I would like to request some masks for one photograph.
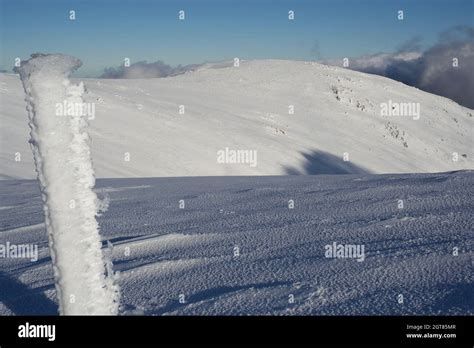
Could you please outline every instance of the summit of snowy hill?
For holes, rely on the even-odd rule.
[[[208,64],[192,72],[168,78],[123,80],[83,79],[88,92],[84,96],[92,141],[92,156],[98,177],[147,177],[170,176],[378,173],[438,172],[473,168],[473,110],[463,107],[448,99],[434,95],[386,78],[311,62],[271,60],[255,60],[229,64]],[[28,142],[29,132],[24,94],[18,76],[0,73],[0,118],[3,129],[0,146],[1,167],[0,178],[35,178],[34,165]]]

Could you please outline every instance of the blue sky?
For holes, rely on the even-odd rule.
[[[415,37],[421,37],[423,45],[428,46],[434,43],[439,33],[455,25],[473,25],[473,0],[237,0],[21,0],[1,0],[1,42],[0,69],[11,70],[15,56],[25,59],[34,52],[71,54],[80,58],[84,63],[78,76],[98,76],[105,67],[120,65],[125,57],[129,57],[131,62],[143,60],[153,61],[162,60],[171,65],[198,63],[236,58],[257,59],[270,58],[304,60],[325,59],[395,51],[400,44]],[[186,21],[179,21],[177,16],[180,9],[186,10]],[[397,19],[397,13],[400,9],[405,11],[405,18],[402,22]],[[295,21],[289,21],[287,14],[290,9],[295,11]],[[70,21],[68,17],[71,9],[76,11],[76,21]]]

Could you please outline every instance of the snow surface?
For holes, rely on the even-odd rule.
[[[97,181],[97,195],[110,201],[108,211],[99,218],[104,249],[112,242],[114,267],[120,274],[122,314],[186,315],[203,314],[264,314],[367,315],[424,314],[445,315],[474,314],[473,257],[473,171],[462,171],[438,174],[342,175],[297,176],[105,179]],[[0,182],[1,205],[0,210],[0,243],[35,243],[39,245],[39,260],[0,259],[0,315],[57,313],[57,302],[40,195],[36,181],[5,180]],[[334,242],[365,245],[365,260],[326,258],[324,246]],[[288,209],[288,200],[294,200],[294,209]],[[179,208],[179,200],[184,200],[184,209]],[[403,210],[398,208],[400,198],[404,204]],[[453,255],[454,248],[458,248],[459,255]],[[296,301],[289,304],[290,294]],[[181,293],[186,301],[179,303]],[[236,246],[240,256],[234,256]]]
[[[23,63],[20,69],[20,74],[25,91],[31,130],[31,144],[42,195],[46,227],[48,234],[60,313],[67,315],[106,314],[116,314],[118,309],[118,289],[113,283],[113,275],[106,276],[106,265],[101,248],[98,223],[95,218],[98,212],[97,196],[93,190],[95,180],[90,151],[87,119],[79,115],[56,115],[56,104],[60,101],[73,105],[78,104],[82,105],[83,84],[75,85],[70,83],[68,76],[83,63],[72,56],[58,55],[38,55]]]
[[[310,62],[257,60],[240,62],[240,68],[221,64],[209,64],[196,71],[170,78],[126,80],[83,79],[88,92],[84,97],[86,102],[95,104],[95,119],[91,120],[92,153],[97,177],[139,177],[229,175],[259,175],[341,173],[396,173],[439,172],[473,168],[473,110],[463,107],[448,99],[434,95],[386,78]],[[2,127],[0,154],[2,178],[35,178],[28,142],[24,96],[18,76],[0,73],[0,120]],[[380,116],[380,103],[397,102],[420,102],[421,114],[419,121],[409,117]],[[217,162],[217,152],[227,147],[236,150],[255,150],[258,154],[258,164],[254,167],[244,164],[222,164]],[[350,162],[342,162],[344,152],[349,154]],[[294,115],[289,114],[289,105],[294,105]],[[184,105],[185,114],[179,114],[179,106]],[[131,161],[124,161],[125,153],[129,153]],[[458,153],[458,161],[453,161],[453,152]],[[21,161],[14,161],[17,153],[21,154]]]

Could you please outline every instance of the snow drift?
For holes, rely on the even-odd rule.
[[[84,84],[73,85],[67,76],[81,65],[81,61],[71,56],[59,55],[40,55],[34,55],[19,69],[25,92],[31,130],[31,145],[42,195],[46,227],[48,234],[60,312],[67,315],[102,314],[116,314],[118,310],[118,287],[114,285],[112,273],[105,276],[106,270],[96,217],[99,201],[92,189],[95,183],[89,144],[90,140],[87,131],[87,119],[80,115],[58,114],[58,105],[83,105],[82,95],[84,91]]]

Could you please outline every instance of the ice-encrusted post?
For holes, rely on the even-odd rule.
[[[71,56],[56,54],[47,55],[35,54],[18,69],[25,91],[31,136],[30,140],[42,195],[45,218],[59,304],[59,313],[65,315],[112,315],[118,313],[119,291],[112,274],[106,274],[106,261],[102,252],[97,217],[99,201],[93,190],[95,180],[90,151],[90,139],[87,132],[88,120],[81,114],[71,114],[66,112],[58,113],[60,105],[72,106],[83,105],[82,95],[84,91],[83,83],[76,85],[70,82],[68,76],[82,64],[80,60]]]

